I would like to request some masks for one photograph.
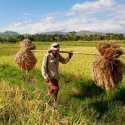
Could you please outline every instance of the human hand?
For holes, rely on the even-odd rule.
[[[73,52],[70,52],[69,54],[69,58],[72,58],[73,54]]]
[[[44,80],[46,81],[44,82],[49,83],[49,80],[47,79]]]

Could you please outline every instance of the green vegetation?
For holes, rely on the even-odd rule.
[[[4,124],[5,125],[9,124],[20,125],[47,125],[45,124],[52,125],[124,125],[125,121],[125,97],[124,99],[125,91],[125,84],[124,86],[125,79],[123,79],[122,83],[115,89],[111,92],[107,92],[97,87],[91,79],[91,65],[95,58],[91,55],[86,55],[78,54],[74,55],[71,61],[66,65],[60,65],[60,90],[58,98],[57,103],[52,103],[52,100],[46,96],[46,87],[43,79],[41,75],[41,64],[44,53],[35,53],[38,60],[36,67],[29,74],[30,80],[26,79],[25,72],[20,71],[20,70],[15,63],[14,59],[14,55],[19,49],[19,44],[0,44],[0,105],[0,125]],[[96,52],[95,45],[97,44],[94,42],[66,42],[61,44],[62,48],[69,50],[82,51],[88,53]],[[51,43],[43,43],[37,42],[37,49],[47,49]],[[119,42],[120,46],[125,46],[124,41]]]
[[[11,43],[15,43],[22,40],[22,39],[27,38],[31,39],[33,41],[37,41],[35,42],[39,41],[44,42],[63,41],[74,41],[76,42],[81,41],[92,41],[96,40],[94,41],[105,40],[125,40],[125,34],[119,33],[105,33],[95,32],[85,31],[73,32],[75,31],[71,32],[51,32],[35,34],[19,34],[15,32],[9,31],[7,31],[3,33],[0,33],[0,43],[6,43],[10,42]]]

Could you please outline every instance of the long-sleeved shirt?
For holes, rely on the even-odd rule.
[[[57,79],[58,81],[59,77],[59,70],[58,72],[59,67],[59,63],[60,61],[63,65],[64,64],[68,63],[70,59],[69,56],[66,58],[63,57],[59,54],[58,53],[55,57],[52,53],[48,53],[44,58],[43,60],[42,67],[42,74],[45,80],[46,79]]]

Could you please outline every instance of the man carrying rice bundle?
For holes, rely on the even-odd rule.
[[[69,62],[69,61],[73,55],[74,54],[70,52],[68,57],[66,58],[62,57],[59,52],[60,51],[60,47],[59,43],[55,42],[57,43],[54,43],[52,44],[50,49],[45,57],[44,56],[42,67],[42,74],[45,80],[48,87],[48,96],[54,96],[54,97],[56,101],[59,89],[58,80],[59,82],[59,63],[65,64]]]

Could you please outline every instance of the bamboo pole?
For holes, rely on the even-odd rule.
[[[58,52],[61,53],[70,53],[77,54],[90,55],[98,55],[95,53],[86,53],[79,51],[72,51],[62,50]],[[48,50],[32,50],[32,52],[48,52]],[[121,49],[123,50],[123,55],[121,56],[125,56],[125,49]]]
[[[77,54],[90,55],[97,55],[94,53],[86,53],[78,51],[79,52],[72,51],[68,51],[62,50],[58,52],[61,53],[70,53]],[[32,52],[48,52],[48,50],[32,50]]]

